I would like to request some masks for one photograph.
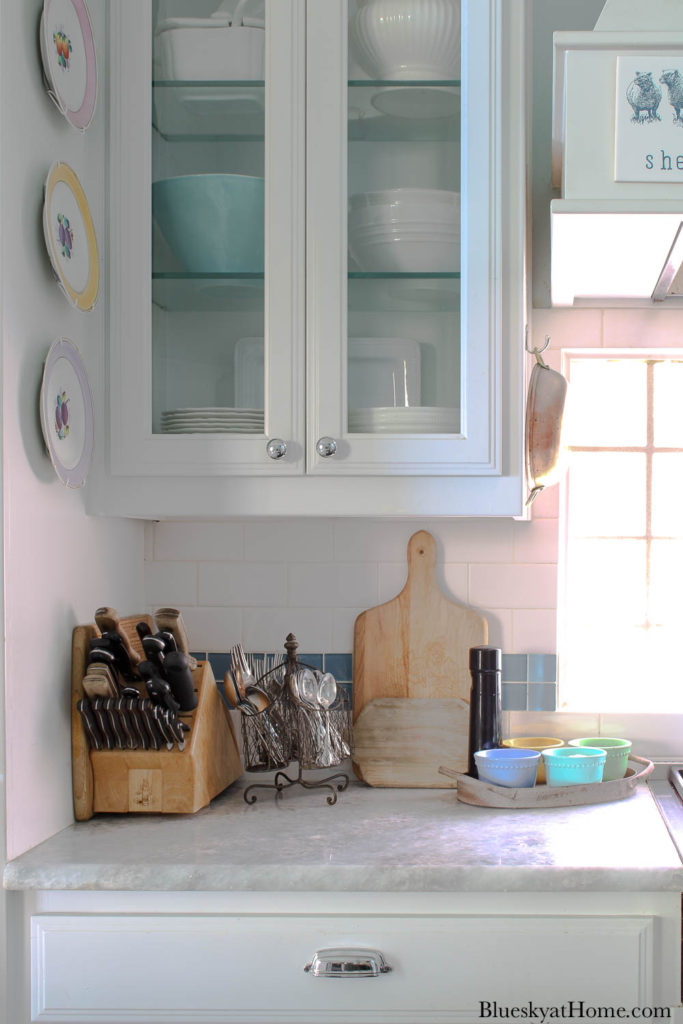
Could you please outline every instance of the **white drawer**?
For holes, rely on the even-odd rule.
[[[43,914],[32,917],[32,1020],[79,1024],[102,1022],[185,1024],[204,1022],[316,1022],[392,1022],[446,1022],[478,1020],[481,1002],[496,1001],[501,1005],[553,1004],[580,999],[592,1005],[644,1006],[652,1003],[653,917],[573,916],[363,915],[111,914]],[[377,977],[316,978],[303,970],[318,949],[326,947],[370,947],[381,952],[392,970]]]

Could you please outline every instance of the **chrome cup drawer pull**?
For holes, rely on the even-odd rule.
[[[376,977],[392,970],[380,952],[370,949],[335,948],[320,950],[316,952],[311,962],[305,965],[304,970],[317,977],[340,978],[365,977]]]

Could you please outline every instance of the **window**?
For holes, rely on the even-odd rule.
[[[565,353],[565,371],[570,381],[564,433],[568,464],[561,508],[564,519],[560,597],[560,706],[563,710],[666,712],[683,712],[683,364],[683,356],[676,354],[585,350]]]

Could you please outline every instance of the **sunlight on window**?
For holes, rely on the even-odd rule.
[[[564,509],[564,546],[562,570],[560,657],[560,705],[564,710],[683,712],[683,672],[678,665],[683,623],[683,361],[669,357],[585,352],[567,354],[567,374],[570,381],[564,439],[568,451]]]

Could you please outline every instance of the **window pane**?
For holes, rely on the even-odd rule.
[[[656,363],[654,367],[654,444],[660,447],[683,447],[683,403],[681,399],[683,392],[683,362],[665,361]]]
[[[646,458],[644,454],[627,452],[619,453],[592,453],[572,452],[569,473],[569,515],[570,529],[572,536],[643,536],[646,528]]]
[[[590,623],[598,618],[605,628],[616,628],[623,623],[643,625],[646,615],[646,558],[647,550],[645,540],[573,540],[569,543],[566,575],[567,583],[567,605],[572,621]]]
[[[670,536],[683,535],[683,453],[676,452],[653,454],[652,489],[652,531],[655,536]]]
[[[651,549],[650,590],[650,604],[649,615],[651,623],[678,626],[683,622],[683,541],[677,540],[665,541],[653,541]]]
[[[646,406],[647,396],[646,363],[638,359],[612,360],[578,358],[571,361],[570,385],[568,389],[564,442],[572,446],[633,446],[646,444]]]

